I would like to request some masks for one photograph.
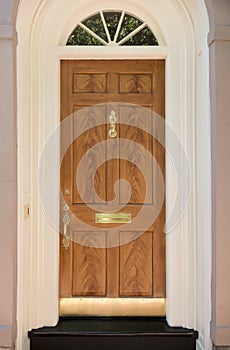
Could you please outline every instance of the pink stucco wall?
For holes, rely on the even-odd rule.
[[[16,331],[16,269],[17,259],[16,247],[17,237],[16,233],[17,221],[17,210],[16,201],[17,197],[16,186],[17,177],[16,170],[16,91],[15,66],[16,59],[15,55],[16,37],[12,23],[16,9],[14,1],[0,1],[0,100],[0,200],[0,296],[0,346],[10,346],[14,342]]]
[[[212,292],[212,308],[213,313],[212,320],[212,337],[216,344],[221,345],[230,345],[230,277],[230,257],[229,253],[230,243],[230,217],[229,213],[230,203],[230,188],[229,184],[230,176],[230,158],[229,154],[230,144],[230,96],[229,92],[230,72],[229,66],[230,58],[230,41],[224,41],[220,40],[212,43],[210,53],[213,64],[211,74],[212,90],[211,88],[212,98],[212,161],[213,189],[212,193],[213,199],[213,220],[212,224],[213,244]],[[230,6],[229,8],[229,16],[230,14]]]

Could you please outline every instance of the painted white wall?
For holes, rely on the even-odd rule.
[[[187,0],[176,2],[172,0],[152,0],[144,3],[138,0],[116,1],[116,8],[130,11],[147,22],[160,41],[161,47],[143,47],[140,51],[136,48],[102,47],[88,48],[64,46],[65,40],[75,26],[77,21],[100,9],[114,7],[114,2],[110,0],[97,2],[93,1],[58,0],[54,2],[37,0],[25,0],[20,4],[17,23],[18,39],[18,88],[19,188],[18,259],[19,263],[18,274],[18,332],[17,349],[27,349],[27,330],[45,325],[54,325],[58,318],[58,284],[59,270],[58,247],[58,235],[49,223],[42,210],[37,189],[37,169],[39,157],[47,137],[59,121],[59,59],[64,58],[166,58],[166,119],[176,131],[188,154],[191,163],[192,189],[188,208],[182,220],[172,232],[167,235],[167,318],[170,325],[180,325],[200,330],[199,349],[211,349],[209,331],[210,309],[210,241],[210,151],[208,77],[208,54],[206,40],[208,29],[208,20],[204,5],[201,1]],[[174,200],[175,179],[171,176],[172,170],[167,160],[167,208],[169,212]],[[23,221],[23,208],[25,203],[30,203],[31,213],[29,220]],[[166,136],[167,146],[170,150],[170,139]],[[181,188],[187,184],[185,177]],[[54,204],[58,214],[58,202]]]

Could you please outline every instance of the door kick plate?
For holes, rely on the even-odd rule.
[[[68,317],[69,316],[131,316],[135,317],[140,316],[149,316],[164,317],[166,314],[166,298],[132,297],[128,297],[124,298],[116,297],[109,298],[105,297],[104,298],[96,297],[74,297],[70,298],[60,298],[60,316]]]
[[[105,224],[114,223],[131,223],[131,213],[127,213],[121,212],[119,213],[96,213],[95,216],[95,223]]]

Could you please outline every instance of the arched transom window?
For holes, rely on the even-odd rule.
[[[103,10],[80,21],[69,37],[67,41],[66,45],[76,45],[83,46],[81,45],[112,46],[154,46],[158,45],[158,42],[151,30],[145,22],[133,15],[125,11],[121,11]]]

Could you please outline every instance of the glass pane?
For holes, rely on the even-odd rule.
[[[88,45],[100,46],[107,45],[102,43],[97,39],[92,36],[89,32],[81,27],[81,25],[78,25],[71,34],[68,39],[66,45]],[[124,46],[149,46],[155,46],[159,45],[156,38],[148,26],[146,26],[136,34],[129,38],[129,39],[120,45]],[[126,38],[127,35],[132,34],[132,32],[140,26],[143,22],[139,19],[129,14],[125,13],[122,23],[121,28],[116,41],[118,45],[121,40]],[[94,15],[89,17],[82,22],[86,27],[96,34],[101,38],[108,44],[108,40],[107,36],[100,13]],[[119,22],[121,18],[122,12],[120,11],[104,10],[103,14],[108,30],[110,34],[111,41],[114,41],[115,34],[116,34]]]
[[[121,12],[103,12],[104,17],[107,25],[108,30],[110,34],[111,41],[113,41],[115,36],[119,21],[121,16]]]
[[[82,23],[90,29],[96,34],[106,41],[107,43],[108,41],[108,40],[101,17],[101,16],[99,13],[95,15],[88,18],[82,22]]]
[[[133,31],[143,23],[143,22],[136,18],[130,15],[126,14],[125,15],[122,24],[121,29],[118,36],[117,42],[118,42],[126,36]]]
[[[70,37],[69,37],[66,45],[78,45],[80,46],[87,45],[101,46],[104,45],[88,33],[82,28],[78,25],[71,34]]]
[[[140,31],[128,40],[121,45],[124,46],[138,46],[136,45],[145,46],[157,46],[158,44],[158,42],[156,38],[148,27],[146,26]]]

